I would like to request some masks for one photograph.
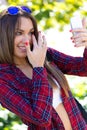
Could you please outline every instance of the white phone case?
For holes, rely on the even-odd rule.
[[[72,17],[70,21],[71,26],[71,30],[72,29],[82,28],[83,27],[81,18],[79,17],[81,16],[75,16],[73,17]],[[74,37],[77,33],[78,32],[73,32]],[[79,44],[77,41],[75,44]]]
[[[71,25],[72,30],[73,29],[82,28],[82,22],[80,16],[75,16],[73,17],[72,17],[70,21]]]
[[[83,28],[82,27],[82,21],[80,17],[81,16],[75,16],[71,18],[70,21],[71,29]],[[78,34],[74,32],[73,35],[74,35]]]

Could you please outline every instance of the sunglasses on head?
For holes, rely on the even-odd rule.
[[[18,14],[20,10],[30,14],[31,13],[32,13],[31,9],[30,9],[26,6],[16,7],[18,6],[11,6],[7,9],[7,13],[11,15],[17,15]]]

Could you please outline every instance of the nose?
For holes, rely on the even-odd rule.
[[[26,34],[25,36],[24,34],[23,41],[24,43],[27,42],[29,43],[31,41],[31,37],[30,36]]]

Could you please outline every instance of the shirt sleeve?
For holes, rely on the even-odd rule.
[[[56,64],[59,69],[65,74],[74,75],[83,76],[87,76],[87,49],[84,50],[83,57],[75,57],[67,55],[56,50],[51,48],[48,48],[47,53],[48,57],[52,62]]]
[[[32,88],[32,97],[31,95],[32,103],[28,99],[24,97],[20,94],[16,90],[10,86],[9,85],[6,81],[0,79],[0,102],[2,105],[3,106],[20,117],[21,118],[25,120],[35,124],[37,125],[46,126],[50,124],[51,123],[52,109],[52,88],[49,86],[47,78],[46,69],[42,67],[36,67],[38,68],[34,68],[33,71],[32,86],[28,86]]]

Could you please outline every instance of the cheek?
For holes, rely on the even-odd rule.
[[[18,45],[20,43],[25,43],[27,40],[31,46],[33,43],[32,36],[30,35],[26,35],[28,36],[16,36],[14,40],[14,46]]]
[[[18,37],[16,36],[14,40],[14,46],[15,46],[22,41],[22,37]]]
[[[31,43],[32,41],[32,35],[28,35],[28,39]]]
[[[32,36],[31,35],[27,37],[29,38],[27,39],[26,39],[29,43],[31,46],[33,43]]]

